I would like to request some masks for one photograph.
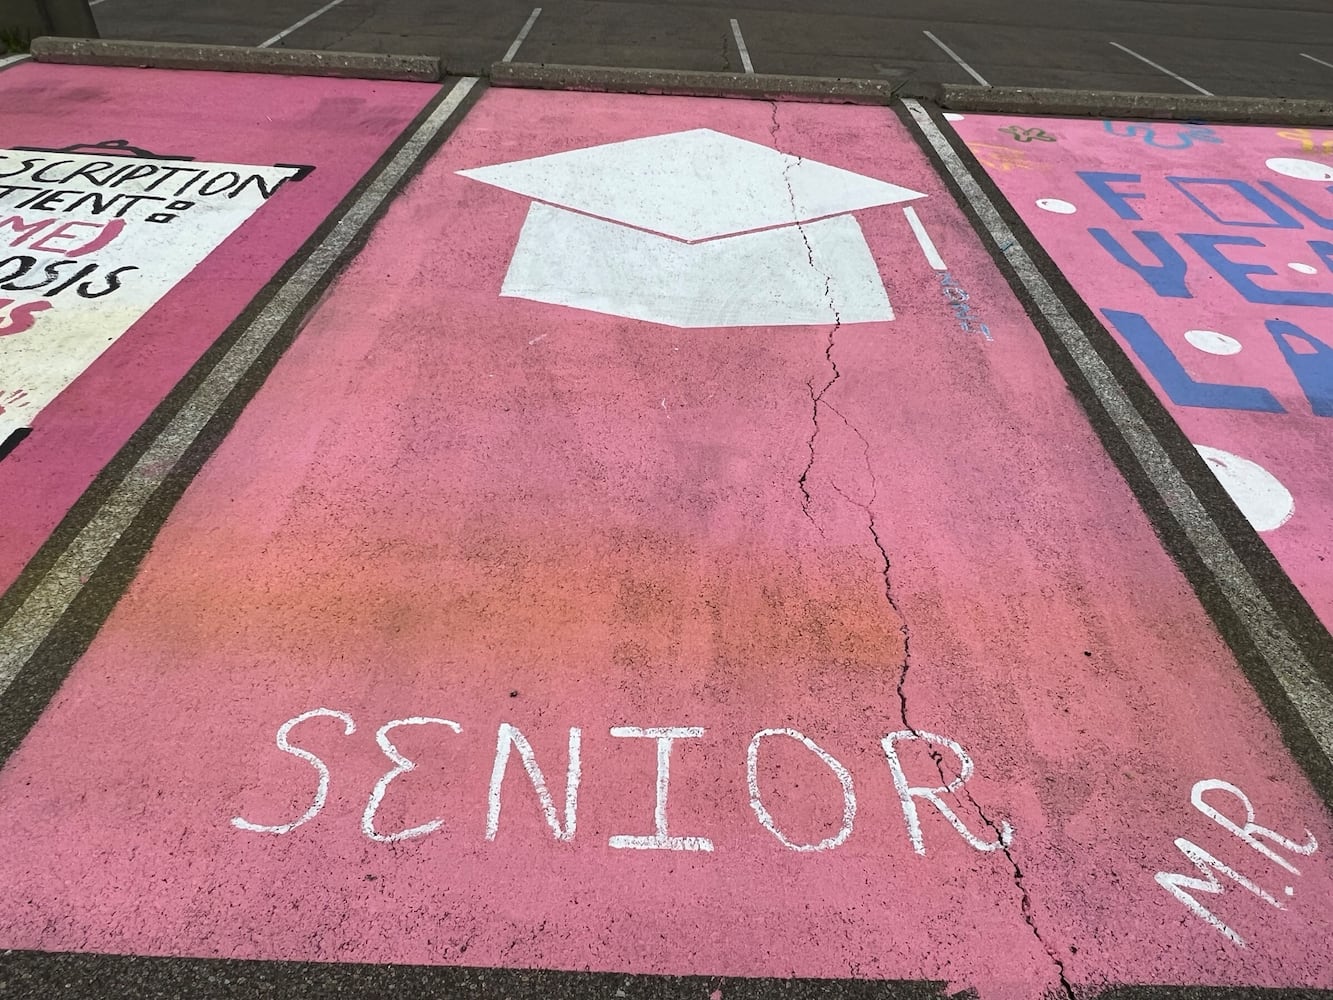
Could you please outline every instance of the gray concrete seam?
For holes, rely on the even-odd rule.
[[[1292,125],[1333,125],[1333,99],[1321,100],[1150,93],[917,83],[903,89],[900,96],[926,99],[945,110],[1082,117],[1119,118],[1123,117],[1182,121],[1204,120],[1221,123]]]
[[[0,627],[0,695],[7,688],[52,632],[98,566],[160,487],[238,383],[367,224],[444,127],[479,81],[476,77],[459,80],[446,97],[421,124],[256,317],[185,402],[39,582],[11,618]]]
[[[891,101],[899,84],[888,80],[744,73],[522,63],[495,63],[489,71],[490,83],[495,86],[561,90],[758,99],[762,100],[789,99],[820,102],[883,105]]]
[[[914,98],[903,99],[914,122],[944,164],[989,235],[1064,346],[1152,484],[1248,632],[1259,653],[1299,713],[1327,758],[1333,762],[1333,693],[1320,681],[1302,650],[1226,538],[1117,379],[1079,325],[924,107]]]
[[[279,74],[426,82],[439,82],[443,77],[439,57],[424,55],[400,55],[181,43],[44,37],[33,40],[31,50],[33,58],[40,62],[113,66]]]

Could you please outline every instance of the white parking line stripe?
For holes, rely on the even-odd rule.
[[[1206,96],[1214,96],[1212,92],[1198,85],[1127,47],[1117,42],[1111,41],[1109,44],[1180,82]]]
[[[542,7],[537,7],[532,12],[513,42],[501,60],[506,63],[511,62],[529,33],[535,22],[542,12]]]
[[[303,26],[309,23],[329,10],[343,2],[343,0],[331,0],[331,2],[320,8],[283,31],[256,46],[260,48],[270,47]]]
[[[936,271],[946,271],[947,267],[931,238],[913,207],[907,205],[903,210],[905,216],[929,265]]]
[[[1305,58],[1326,67],[1333,69],[1333,64],[1325,61],[1307,53],[1301,52],[1300,55]]]
[[[737,20],[733,18],[729,21],[738,47],[742,62],[745,73],[754,74],[754,69],[751,60]]]
[[[922,33],[982,86],[990,86],[986,80],[948,46],[944,43],[930,31],[926,30]]]

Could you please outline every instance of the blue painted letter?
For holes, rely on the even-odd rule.
[[[1142,177],[1137,174],[1114,173],[1097,171],[1076,171],[1077,175],[1110,207],[1123,219],[1140,220],[1141,216],[1126,203],[1126,199],[1142,199],[1146,196],[1141,193],[1123,193],[1112,190],[1110,184],[1114,182],[1139,183]]]
[[[1273,336],[1286,361],[1296,378],[1316,415],[1333,417],[1333,348],[1291,323],[1279,320],[1266,321],[1266,327]],[[1298,338],[1314,350],[1306,352],[1298,352],[1288,338]]]
[[[1333,218],[1324,217],[1272,182],[1264,181],[1261,182],[1264,187],[1322,228],[1333,230]],[[1333,192],[1333,185],[1325,188],[1325,192]]]
[[[1263,247],[1264,243],[1252,237],[1193,234],[1180,234],[1180,238],[1188,244],[1238,292],[1248,301],[1263,304],[1301,306],[1333,307],[1333,293],[1313,292],[1263,288],[1249,279],[1249,274],[1276,275],[1275,271],[1266,265],[1231,261],[1216,248],[1220,245]]]
[[[1286,411],[1270,391],[1259,387],[1199,382],[1191,378],[1166,344],[1141,314],[1112,310],[1101,310],[1103,314],[1128,342],[1141,361],[1147,366],[1172,402],[1185,406],[1280,413]]]
[[[1133,231],[1133,235],[1159,260],[1159,265],[1139,264],[1129,253],[1106,229],[1090,228],[1089,232],[1114,259],[1133,270],[1150,285],[1160,297],[1193,298],[1185,282],[1186,262],[1161,233],[1151,231]]]
[[[1231,179],[1180,177],[1166,177],[1168,182],[1213,220],[1224,225],[1243,227],[1298,229],[1304,228],[1301,222],[1245,182]],[[1217,214],[1197,195],[1188,189],[1188,185],[1203,186],[1205,191],[1211,186],[1226,188],[1238,194],[1267,217],[1264,221],[1251,221],[1224,219]]]

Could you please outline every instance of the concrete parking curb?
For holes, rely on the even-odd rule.
[[[918,83],[904,89],[903,95],[929,100],[944,110],[1054,115],[1076,117],[1139,118],[1184,121],[1202,120],[1243,124],[1287,124],[1313,126],[1333,124],[1333,99],[1321,100],[1098,91]]]
[[[32,59],[42,62],[134,67],[242,72],[427,82],[438,82],[442,77],[441,61],[436,57],[289,49],[268,49],[256,47],[49,37],[39,37],[31,43]]]
[[[499,62],[486,69],[476,67],[466,75],[488,76],[492,85],[542,89],[758,99],[793,99],[831,103],[887,104],[897,97],[918,97],[946,110],[1072,116],[1316,126],[1333,125],[1333,99],[1296,99],[939,84],[918,81],[573,65]],[[140,41],[69,38],[45,36],[31,42],[32,59],[42,62],[437,82],[450,72],[438,57]]]
[[[525,63],[495,63],[489,73],[492,85],[544,89],[760,99],[792,98],[829,103],[888,104],[901,83],[883,79],[864,79],[725,72],[691,71]]]

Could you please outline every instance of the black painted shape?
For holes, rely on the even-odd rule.
[[[0,460],[2,460],[12,453],[17,446],[31,433],[31,428],[18,428],[10,433],[4,441],[0,443]]]
[[[158,154],[129,144],[127,139],[112,139],[97,143],[80,143],[60,148],[52,148],[29,146],[16,146],[11,148],[19,150],[57,153],[102,152],[110,152],[118,154],[126,154],[130,157],[150,158],[163,160],[184,161],[191,161],[196,158],[191,156]]]
[[[296,171],[293,175],[286,179],[290,182],[297,182],[302,180],[316,169],[313,165],[278,163],[273,165],[276,168],[287,168]]]

